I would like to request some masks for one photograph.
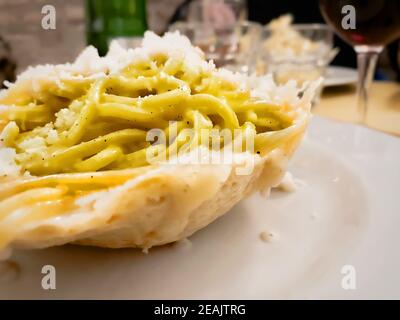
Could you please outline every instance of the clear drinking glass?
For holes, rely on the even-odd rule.
[[[338,51],[333,48],[333,33],[329,26],[322,24],[296,24],[288,26],[286,30],[272,30],[267,26],[263,29],[259,51],[259,58],[257,64],[257,74],[272,73],[275,81],[279,84],[283,84],[293,79],[297,81],[297,86],[302,87],[305,82],[319,79],[325,75],[327,67]],[[318,101],[322,86],[321,86],[314,102]]]
[[[229,64],[234,60],[237,50],[237,46],[235,33],[235,29],[238,23],[244,19],[246,15],[246,8],[244,0],[196,0],[190,3],[186,19],[186,25],[179,23],[174,25],[169,29],[176,29],[181,28],[185,30],[187,36],[191,39],[193,43],[201,48],[209,59],[213,59],[217,66],[221,66]]]
[[[202,23],[217,29],[223,29],[227,27],[232,27],[239,21],[244,21],[247,17],[247,13],[245,0],[195,0],[190,3],[186,20],[188,22]]]
[[[246,74],[251,74],[256,72],[258,50],[261,37],[262,29],[262,25],[258,23],[247,21],[242,21],[237,24],[234,29],[234,35],[232,38],[232,43],[235,43],[235,47],[236,49],[232,58],[232,59],[225,64],[224,67],[232,71],[238,72]]]
[[[230,34],[222,39],[220,35],[213,29],[208,28],[204,28],[202,23],[190,22],[176,22],[169,27],[169,31],[178,31],[189,38],[194,45],[202,49],[205,54],[207,59],[213,59],[217,66],[223,66],[234,71],[245,73],[253,73],[256,67],[257,51],[262,30],[262,26],[258,23],[246,21],[235,23]]]
[[[332,26],[340,37],[353,46],[357,54],[359,76],[358,87],[358,101],[357,105],[358,113],[358,120],[361,124],[366,122],[368,106],[368,96],[370,85],[372,81],[379,54],[386,45],[400,36],[400,1],[396,0],[342,0],[338,1],[326,0],[320,0],[320,8],[326,22]]]

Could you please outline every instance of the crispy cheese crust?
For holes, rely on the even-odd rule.
[[[134,247],[145,249],[186,238],[227,212],[238,202],[255,191],[266,191],[278,184],[284,175],[288,161],[299,144],[308,124],[311,99],[318,84],[314,84],[303,90],[301,99],[294,83],[279,87],[274,84],[270,76],[262,77],[247,77],[222,70],[216,70],[214,66],[204,61],[200,52],[189,45],[188,40],[177,34],[168,34],[163,39],[149,33],[145,37],[143,48],[131,51],[112,46],[110,54],[102,59],[89,47],[73,64],[53,66],[40,66],[26,72],[7,90],[0,93],[0,110],[6,110],[15,99],[34,96],[61,81],[79,78],[82,82],[107,75],[122,69],[142,56],[155,54],[159,51],[169,55],[171,41],[183,42],[175,48],[186,63],[197,65],[200,71],[214,72],[237,85],[242,83],[250,89],[253,96],[278,105],[285,105],[286,111],[292,121],[288,127],[276,131],[276,135],[262,136],[259,140],[261,152],[253,154],[248,152],[233,153],[231,162],[227,164],[206,164],[165,162],[136,167],[97,172],[67,173],[57,172],[39,176],[30,175],[29,171],[24,173],[16,160],[16,149],[0,145],[0,161],[2,165],[0,171],[0,205],[5,209],[0,215],[0,250],[6,247],[19,248],[41,248],[69,243],[113,248]],[[30,206],[13,203],[13,194],[32,191],[33,180],[49,188],[43,190],[52,201],[40,203],[28,193],[25,200]],[[239,174],[242,160],[251,160],[254,166],[249,174]],[[58,194],[63,194],[66,185],[74,187],[74,197],[66,196],[58,201]],[[8,130],[8,136],[12,135],[14,128],[3,118],[0,129]],[[205,154],[214,152],[207,148],[202,150]],[[87,186],[81,189],[83,180]],[[27,219],[19,219],[27,215]],[[191,158],[190,152],[186,157]]]

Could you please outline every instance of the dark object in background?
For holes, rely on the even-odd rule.
[[[100,55],[105,55],[108,50],[108,46],[111,40],[117,38],[121,38],[126,41],[135,40],[135,38],[142,37],[147,28],[146,4],[146,0],[86,0],[86,24],[87,44],[95,46],[98,50]]]
[[[13,58],[12,59],[11,49],[8,43],[1,37],[0,38],[0,88],[4,88],[4,81],[14,82],[15,81],[16,73],[15,75],[16,68],[16,64]]]
[[[389,44],[387,48],[388,52],[389,59],[392,67],[395,71],[397,76],[396,80],[399,82],[400,82],[400,40],[398,40],[394,42],[390,44]]]
[[[170,25],[171,24],[177,21],[184,21],[188,15],[189,7],[189,6],[192,1],[193,0],[185,0],[175,11],[168,24]]]

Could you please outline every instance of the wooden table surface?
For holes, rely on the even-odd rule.
[[[371,87],[370,92],[369,109],[367,113],[367,126],[388,133],[396,135],[400,137],[400,84],[393,82],[374,82]],[[354,86],[348,86],[344,87],[335,87],[325,88],[320,101],[313,109],[313,113],[319,115],[337,120],[349,122],[356,122],[356,91]]]

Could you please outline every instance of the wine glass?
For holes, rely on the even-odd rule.
[[[396,0],[320,0],[319,3],[322,14],[327,23],[331,25],[339,36],[344,40],[353,46],[357,54],[357,60],[359,76],[357,91],[357,96],[358,122],[365,123],[367,114],[369,88],[373,77],[377,62],[378,57],[384,46],[400,37],[400,1]]]

